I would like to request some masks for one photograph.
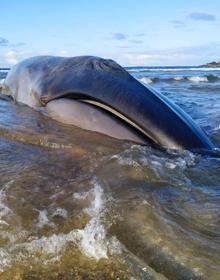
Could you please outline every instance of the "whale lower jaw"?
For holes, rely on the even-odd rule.
[[[58,121],[63,123],[72,125],[88,130],[97,132],[119,139],[125,140],[129,140],[135,142],[139,144],[145,144],[149,143],[149,138],[140,127],[136,125],[117,111],[101,103],[92,100],[84,99],[72,99],[65,97],[53,100],[47,103],[46,108],[47,114],[52,118]]]
[[[139,125],[113,108],[95,99],[90,99],[86,96],[76,93],[73,99],[71,94],[63,95],[56,99],[49,101],[46,105],[49,116],[62,123],[74,125],[83,129],[94,131],[122,140],[129,140],[141,144],[150,144],[158,147],[162,147],[155,136],[151,134],[151,130],[147,131],[145,130]],[[163,140],[164,145],[163,148],[175,150],[182,149],[182,148],[177,142],[163,134],[161,130],[157,132]]]
[[[118,117],[121,120],[130,125],[135,129],[141,133],[149,139],[153,141],[154,143],[159,145],[159,144],[155,138],[154,138],[138,125],[120,113],[114,109],[100,102],[94,100],[86,99],[81,99],[79,100],[85,103],[91,104],[97,107],[98,108],[104,109],[105,111],[109,112],[113,115]]]

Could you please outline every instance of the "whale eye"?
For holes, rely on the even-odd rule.
[[[110,59],[108,60],[103,60],[102,62],[102,66],[103,64],[104,68],[106,68],[110,70],[121,71],[125,70],[114,61]]]

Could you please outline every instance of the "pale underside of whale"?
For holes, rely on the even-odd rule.
[[[75,125],[85,129],[99,132],[117,138],[131,140],[143,144],[151,141],[160,146],[173,149],[203,149],[212,150],[214,146],[207,136],[193,121],[186,113],[161,94],[149,88],[145,87],[114,61],[90,56],[85,56],[69,58],[46,56],[41,56],[28,59],[13,67],[9,73],[4,84],[14,99],[32,107],[45,106],[47,111],[50,116],[62,122]]]
[[[97,132],[116,138],[123,140],[130,140],[142,144],[146,144],[146,139],[139,133],[132,128],[132,126],[128,125],[122,121],[114,115],[105,110],[102,110],[97,104],[93,105],[90,104],[89,101],[83,100],[84,101],[65,98],[59,98],[61,99],[54,100],[48,103],[46,107],[46,111],[50,117],[62,123],[74,125],[81,128]]]

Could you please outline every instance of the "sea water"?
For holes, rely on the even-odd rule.
[[[149,146],[141,146],[128,141],[121,141],[99,134],[59,123],[24,105],[12,102],[8,97],[0,95],[0,255],[0,279],[176,279],[211,279],[215,280],[220,278],[220,158],[216,156],[194,154],[188,151],[162,151]],[[220,67],[180,67],[132,67],[126,68],[133,76],[146,86],[154,87],[180,106],[201,126],[216,145],[220,147]],[[2,84],[8,71],[0,70],[0,81]]]

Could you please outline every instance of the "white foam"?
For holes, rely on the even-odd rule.
[[[42,210],[39,210],[37,209],[35,210],[39,212],[37,227],[41,228],[45,226],[45,225],[52,226],[53,228],[54,224],[55,223],[50,222],[49,218],[48,217],[48,211],[46,209]]]
[[[73,230],[66,234],[61,233],[59,234],[54,234],[48,237],[43,236],[42,238],[34,240],[30,242],[22,243],[14,246],[14,249],[24,249],[33,254],[35,253],[40,254],[45,257],[50,257],[53,261],[56,256],[56,260],[60,258],[60,253],[65,249],[69,242],[75,243],[83,254],[88,257],[98,260],[102,258],[108,258],[108,252],[113,253],[120,253],[120,242],[114,237],[107,239],[106,234],[106,230],[100,218],[96,217],[91,219],[84,229]]]
[[[146,166],[152,169],[156,176],[163,177],[170,176],[172,173],[167,172],[167,169],[173,170],[177,169],[181,172],[190,166],[194,166],[197,158],[193,153],[186,151],[181,152],[183,153],[176,153],[171,150],[167,155],[163,157],[163,156],[155,154],[149,148],[137,145],[132,145],[130,148],[122,152],[111,157],[111,159],[116,159],[120,165],[126,166],[127,165],[132,166],[135,168],[142,168]]]
[[[120,155],[115,155],[110,158],[112,159],[116,159],[120,165],[127,166],[125,165],[129,166],[132,166],[136,168],[140,167],[140,164],[138,162],[131,158],[122,156]]]
[[[62,250],[65,246],[68,241],[71,241],[71,232],[68,234],[54,234],[48,237],[44,236],[38,239],[32,240],[31,242],[27,242],[15,245],[14,248],[15,249],[21,248],[26,250],[32,253],[39,253],[45,256],[50,255],[59,255]]]
[[[131,69],[126,69],[126,68],[125,66],[126,71],[130,73],[134,73],[132,72],[136,73],[143,72],[146,70],[144,69],[137,69],[139,68],[135,69],[137,68]],[[149,71],[147,68],[146,71]]]
[[[106,241],[106,230],[99,217],[94,217],[96,218],[92,218],[90,222],[88,223],[84,229],[77,230],[72,234],[74,234],[74,238],[77,242],[77,244],[82,252],[87,256],[95,259],[98,260],[102,258],[108,258],[107,254],[108,250],[107,244]]]
[[[193,82],[208,82],[208,78],[205,76],[190,76],[192,77],[187,77],[187,79]]]
[[[184,79],[184,77],[182,76],[177,76],[173,78],[175,79],[173,80],[179,81]]]
[[[9,224],[3,220],[0,220],[0,225],[7,225],[8,227]]]
[[[83,200],[87,198],[90,192],[78,192],[73,194],[73,198],[81,200]]]
[[[0,272],[3,272],[6,267],[10,265],[11,261],[11,259],[9,253],[7,253],[4,249],[0,249]]]
[[[108,258],[108,252],[110,252],[119,253],[120,249],[119,243],[114,236],[113,238],[107,239],[106,234],[106,225],[104,226],[103,222],[102,217],[105,211],[106,198],[105,198],[103,189],[101,187],[97,182],[94,182],[94,188],[90,191],[90,195],[92,195],[93,199],[90,206],[84,210],[92,217],[92,218],[88,224],[86,225],[84,229],[76,230],[74,233],[74,237],[80,249],[87,257],[91,257],[97,260],[104,258]]]
[[[214,129],[214,131],[216,131],[220,130],[220,124],[218,124]]]
[[[144,77],[140,78],[139,82],[140,81],[145,84],[149,84],[153,82],[150,78],[146,77]]]
[[[65,219],[68,217],[68,212],[63,208],[58,208],[53,212],[52,217],[57,217],[55,216],[61,217]]]
[[[220,67],[199,67],[181,68],[163,68],[157,67],[159,68],[141,68],[127,69],[128,72],[143,72],[148,71],[153,72],[151,71],[169,72],[186,71],[218,71],[220,70]]]
[[[94,188],[93,188],[87,192],[78,192],[73,194],[73,198],[81,200],[88,199],[90,199],[91,203],[91,205],[87,208],[84,209],[85,212],[91,216],[93,216],[97,214],[102,208],[104,204],[104,199],[103,190],[100,186],[99,184],[93,182],[94,184]]]
[[[4,83],[5,79],[0,79],[0,85],[1,87]]]
[[[86,196],[90,195],[91,201],[90,206],[84,210],[89,214],[91,218],[88,224],[82,229],[75,229],[66,234],[62,233],[58,234],[54,234],[48,237],[44,236],[38,239],[32,240],[31,242],[27,242],[15,245],[12,249],[23,249],[28,251],[29,253],[34,254],[34,253],[41,254],[43,260],[43,256],[46,256],[47,260],[53,261],[59,259],[60,254],[64,248],[65,249],[69,242],[72,242],[77,245],[81,252],[88,257],[98,260],[102,258],[108,258],[108,253],[120,253],[120,243],[115,237],[107,238],[107,234],[106,230],[109,225],[105,225],[103,219],[105,211],[105,207],[106,199],[102,188],[95,180],[93,183],[93,188],[88,192]],[[48,213],[43,210],[38,212],[41,218],[40,225],[48,223],[47,214]],[[67,213],[60,208],[52,214],[52,216],[56,213]]]
[[[105,200],[105,199],[104,195],[103,190],[99,184],[98,183],[94,183],[94,187],[90,193],[93,197],[93,199],[89,208],[86,209],[86,211],[89,215],[94,217],[95,216],[99,215],[100,211],[104,208]]]
[[[6,205],[5,205],[4,201],[6,197],[6,193],[9,188],[14,181],[12,180],[10,181],[6,184],[4,186],[0,191],[0,225],[7,225],[7,222],[3,220],[3,216],[4,217],[9,214],[13,213],[11,209]]]
[[[147,158],[142,156],[140,160],[143,165],[148,165],[152,166],[155,170],[160,171],[165,174],[164,166],[167,168],[172,170],[173,169],[180,168],[178,169],[182,170],[186,169],[189,166],[193,166],[195,163],[195,155],[190,152],[186,152],[186,154],[184,155],[177,156],[174,158],[165,157],[163,158],[156,155],[151,155]]]
[[[70,243],[74,243],[84,256],[98,260],[102,258],[108,258],[109,254],[117,254],[121,252],[120,242],[114,237],[107,237],[107,230],[110,226],[109,222],[105,222],[106,203],[110,201],[110,199],[106,197],[104,191],[99,183],[92,181],[92,188],[86,193],[83,194],[90,199],[90,206],[84,209],[91,218],[90,220],[83,229],[75,229],[67,233],[52,234],[51,236],[43,236],[37,239],[35,236],[28,236],[27,232],[19,232],[13,235],[15,240],[11,240],[10,245],[6,248],[0,250],[0,271],[4,271],[6,267],[10,266],[13,262],[26,263],[27,258],[31,256],[34,263],[44,265],[58,261]],[[35,209],[39,212],[37,226],[40,228],[51,223],[49,217],[60,216],[66,218],[68,214],[66,210],[62,208],[58,208],[50,215],[46,209],[40,210]],[[17,243],[21,236],[23,240],[28,240],[25,242]],[[1,199],[3,196],[3,190],[1,190]],[[82,198],[81,194],[79,197]],[[41,258],[38,257],[40,254]]]
[[[177,165],[175,163],[171,162],[167,162],[166,161],[165,166],[170,169],[175,169]]]

